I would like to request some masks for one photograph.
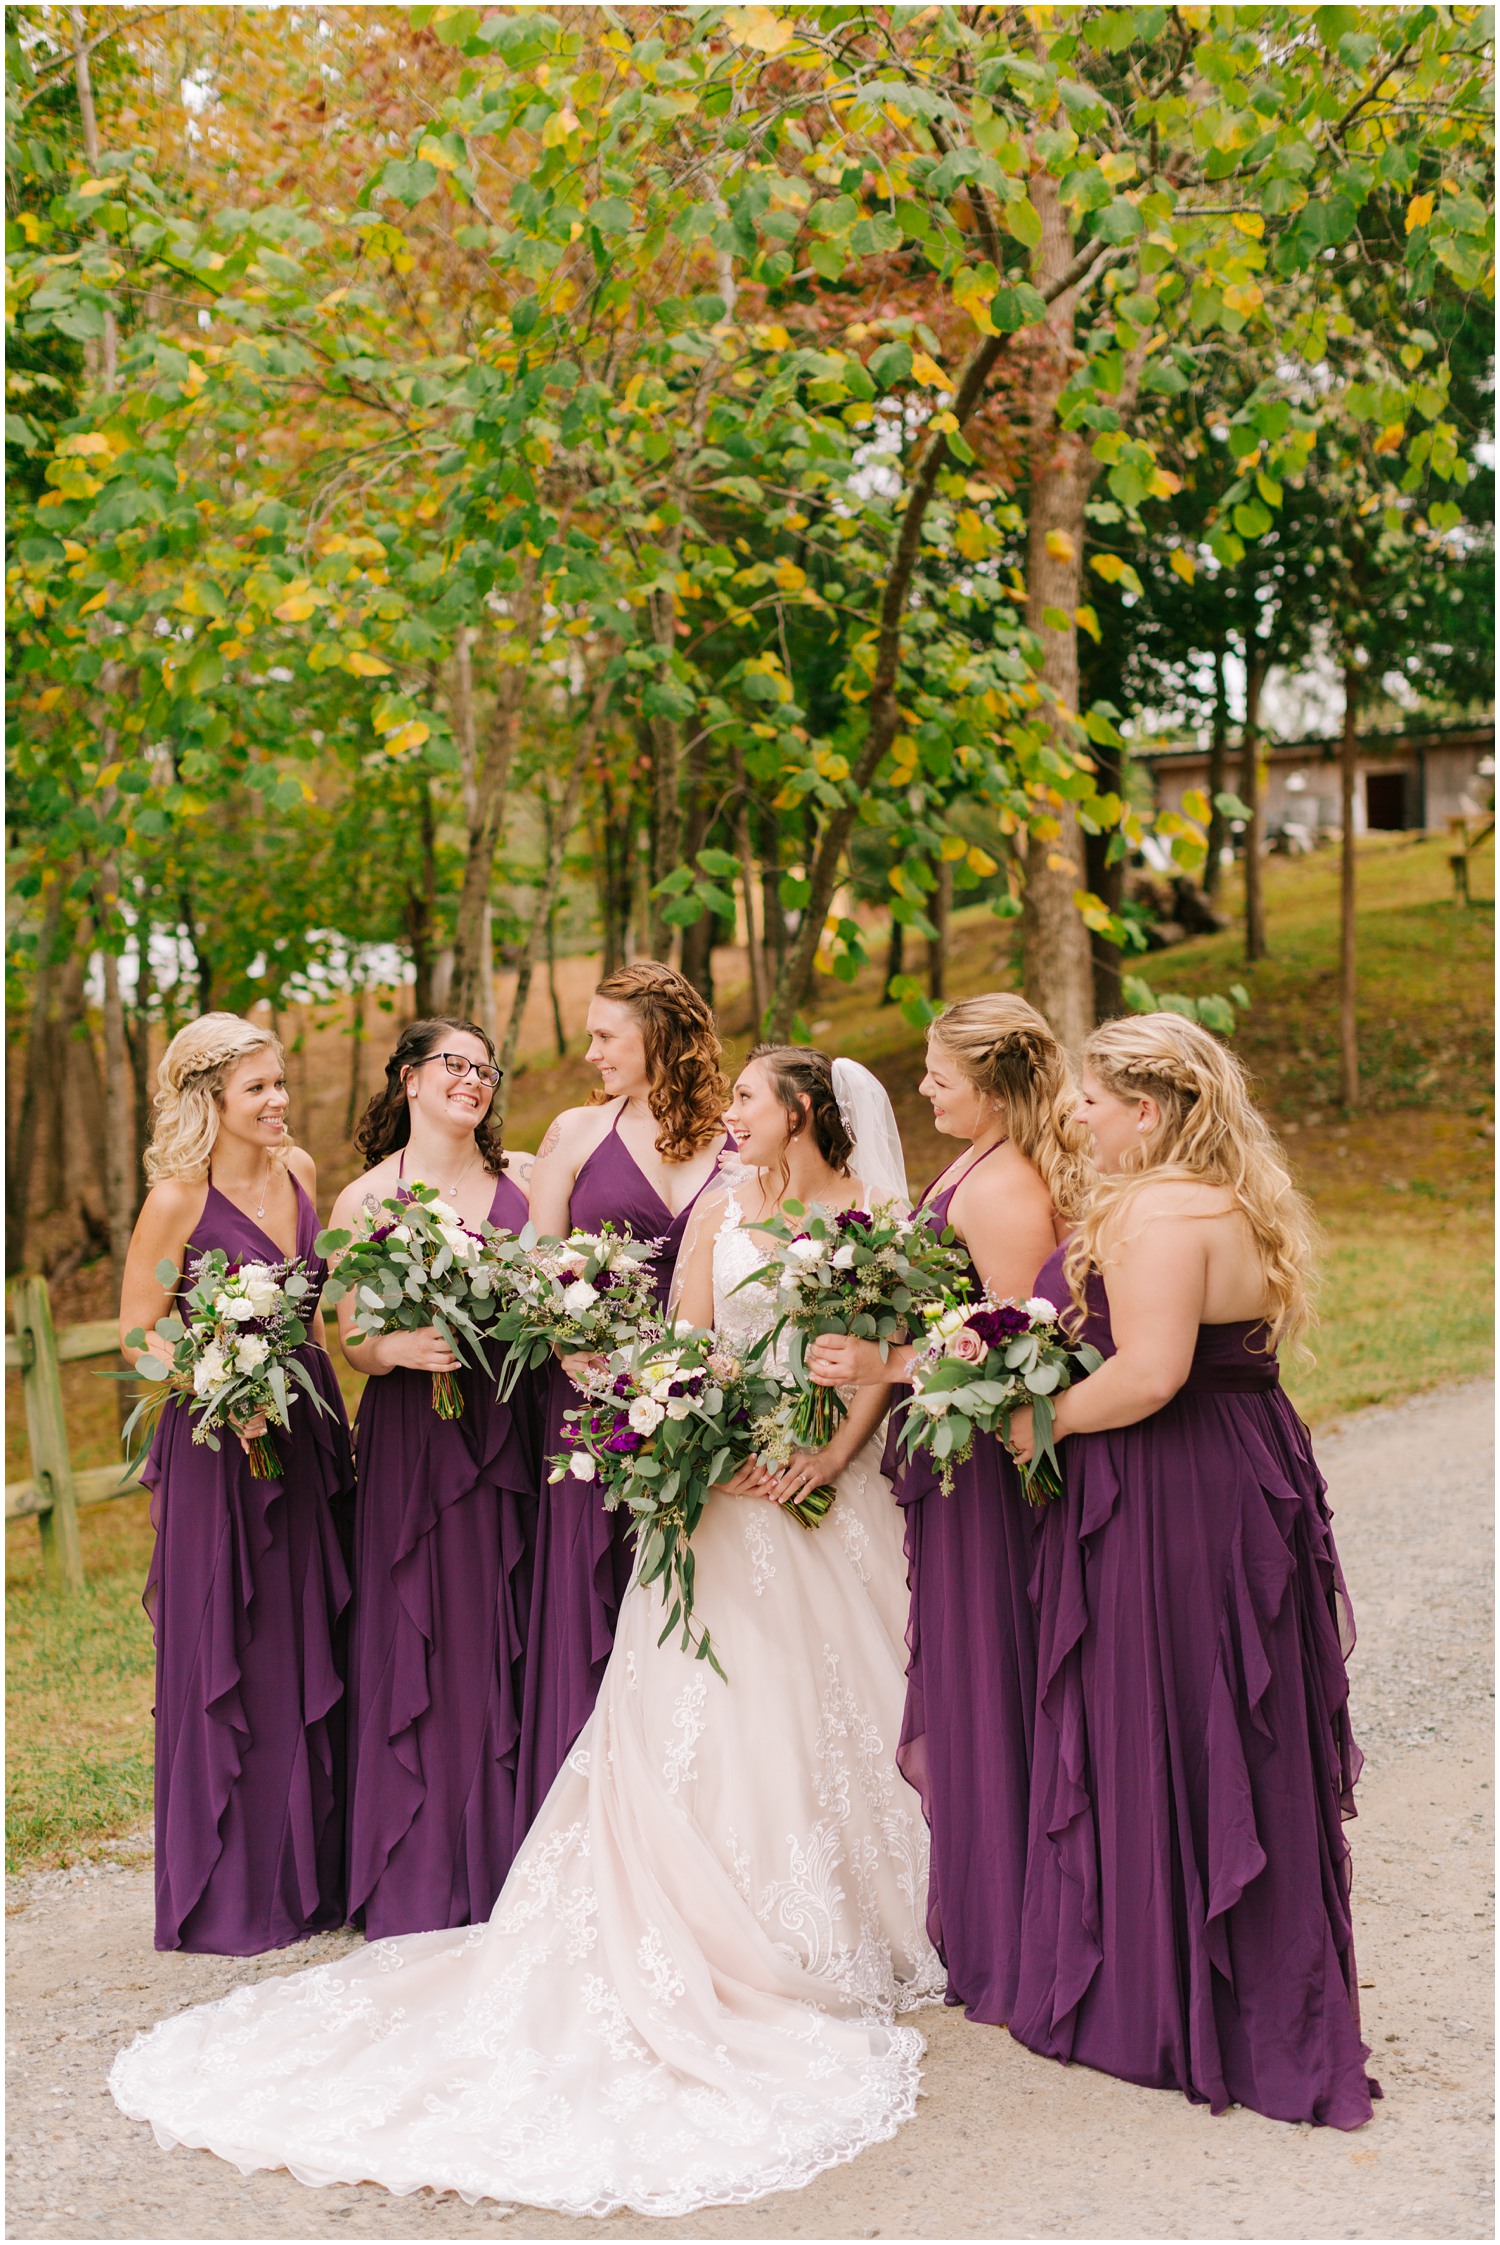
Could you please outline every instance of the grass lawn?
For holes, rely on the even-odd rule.
[[[1323,1279],[1313,1361],[1285,1367],[1290,1394],[1313,1426],[1349,1410],[1490,1370],[1492,1359],[1492,899],[1464,910],[1453,901],[1443,842],[1376,836],[1361,850],[1360,895],[1362,1109],[1350,1118],[1337,1111],[1337,860],[1333,852],[1266,868],[1271,958],[1246,971],[1231,931],[1149,958],[1141,970],[1156,989],[1200,993],[1244,980],[1254,1001],[1236,1040],[1323,1229]],[[144,1499],[127,1499],[82,1515],[88,1594],[64,1607],[41,1589],[36,1524],[22,1521],[7,1529],[7,1861],[11,1868],[59,1863],[94,1851],[150,1816],[151,1636],[139,1603],[152,1537]],[[922,1041],[879,996],[873,969],[856,984],[821,983],[809,1026],[816,1040],[870,1065],[892,1091],[914,1180],[934,1174],[949,1156],[918,1096]],[[950,996],[1018,984],[1012,932],[985,911],[957,916],[949,972]],[[508,1137],[533,1148],[555,1111],[588,1096],[594,1075],[578,1060],[528,1066],[516,1081]],[[62,1371],[77,1464],[102,1464],[118,1454],[116,1386],[80,1364]],[[17,1379],[8,1376],[7,1476],[29,1471]],[[730,983],[721,1005],[732,1063],[749,1048],[748,1004]],[[349,1172],[322,1149],[325,1206]],[[59,1314],[105,1315],[101,1300]],[[361,1383],[340,1371],[351,1404]]]

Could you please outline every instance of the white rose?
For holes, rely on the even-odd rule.
[[[685,1420],[689,1415],[691,1406],[688,1398],[672,1397],[667,1400],[665,1407],[667,1418],[676,1421]]]
[[[266,1360],[270,1353],[269,1345],[264,1337],[257,1335],[241,1335],[235,1343],[235,1361],[237,1369],[242,1372],[256,1371]]]
[[[789,1243],[787,1252],[790,1257],[804,1264],[816,1263],[822,1257],[824,1250],[824,1243],[811,1238],[796,1238]]]
[[[631,1402],[627,1415],[628,1421],[633,1430],[644,1436],[652,1435],[661,1423],[665,1414],[663,1406],[649,1396],[638,1396]]]
[[[391,1230],[387,1238],[400,1244],[410,1244],[413,1236],[409,1226],[404,1223],[397,1223]]]
[[[932,1416],[942,1416],[950,1409],[951,1395],[947,1392],[939,1391],[933,1394],[919,1393],[914,1399],[922,1409]]]
[[[846,1270],[853,1267],[855,1258],[855,1249],[852,1243],[846,1242],[835,1251],[831,1258],[832,1268]]]
[[[578,1279],[565,1288],[562,1299],[564,1309],[570,1314],[577,1315],[591,1307],[599,1298],[597,1289],[584,1280]]]
[[[224,1379],[227,1367],[223,1353],[215,1346],[206,1350],[194,1369],[193,1378],[194,1391],[200,1398],[208,1395]]]
[[[571,1453],[568,1463],[568,1472],[575,1478],[583,1482],[592,1482],[596,1477],[596,1462],[592,1454],[585,1450],[576,1449]]]
[[[1029,1299],[1022,1305],[1033,1321],[1043,1323],[1056,1321],[1058,1314],[1056,1306],[1044,1298],[1034,1297]]]
[[[239,1286],[251,1303],[256,1316],[262,1318],[270,1316],[277,1307],[281,1292],[280,1284],[272,1267],[263,1263],[251,1263],[242,1267],[239,1276]]]
[[[963,1306],[955,1305],[944,1310],[931,1324],[928,1330],[929,1342],[937,1344],[947,1343],[966,1323],[970,1311]]]
[[[225,1292],[217,1297],[214,1304],[215,1313],[220,1318],[235,1322],[248,1322],[254,1319],[257,1313],[251,1301],[241,1294]]]
[[[779,1282],[779,1290],[788,1293],[797,1293],[800,1289],[801,1279],[798,1273],[788,1269],[783,1274]]]

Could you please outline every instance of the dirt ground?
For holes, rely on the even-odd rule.
[[[895,2138],[796,2193],[669,2223],[622,2215],[588,2229],[623,2238],[1479,2238],[1492,2236],[1493,1986],[1491,1539],[1493,1388],[1478,1382],[1356,1417],[1320,1441],[1361,1639],[1354,1663],[1356,1726],[1368,1757],[1353,1836],[1362,2004],[1386,2099],[1361,2133],[1282,2126],[1240,2109],[1217,2119],[1179,2098],[1045,2062],[952,2012],[928,2014],[929,2051],[919,2115]],[[8,1917],[7,2235],[16,2238],[564,2238],[580,2234],[573,2220],[430,2197],[397,2200],[372,2187],[309,2192],[280,2173],[245,2178],[205,2153],[162,2154],[109,2100],[104,2073],[119,2044],[164,2013],[288,1966],[285,1956],[247,1962],[154,1954],[149,1867],[126,1849],[119,1864],[18,1882]],[[352,1936],[311,1943],[298,1962],[331,1955]]]

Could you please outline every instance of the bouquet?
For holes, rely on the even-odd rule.
[[[901,1214],[893,1207],[832,1213],[815,1206],[809,1214],[797,1201],[787,1201],[784,1215],[807,1220],[803,1229],[795,1230],[779,1216],[756,1226],[774,1241],[773,1259],[740,1284],[774,1283],[782,1308],[769,1339],[773,1344],[784,1328],[791,1327],[788,1367],[799,1392],[789,1423],[790,1436],[807,1447],[820,1448],[830,1439],[847,1407],[836,1389],[812,1384],[804,1367],[807,1340],[825,1334],[850,1335],[888,1344],[908,1340],[938,1308],[969,1289],[969,1259],[950,1231],[939,1234],[924,1216]]]
[[[325,1231],[316,1239],[316,1252],[338,1259],[325,1287],[325,1299],[332,1305],[352,1291],[357,1299],[349,1347],[368,1336],[435,1327],[456,1355],[485,1368],[483,1325],[496,1308],[494,1266],[483,1258],[484,1237],[466,1227],[432,1187],[415,1181],[382,1202],[367,1201],[362,1232]],[[432,1373],[432,1405],[441,1418],[452,1420],[462,1415],[463,1395],[456,1372]]]
[[[502,1400],[510,1394],[523,1369],[544,1363],[553,1350],[607,1356],[629,1346],[634,1336],[657,1340],[665,1331],[656,1291],[653,1259],[657,1244],[603,1226],[598,1233],[572,1232],[563,1240],[540,1237],[529,1224],[517,1236],[489,1235],[485,1252],[499,1300],[491,1336],[507,1350],[499,1381]]]
[[[950,1308],[934,1321],[911,1373],[913,1392],[903,1417],[902,1431],[907,1453],[927,1448],[940,1466],[943,1491],[951,1494],[954,1465],[972,1454],[975,1429],[1008,1437],[1011,1417],[1018,1408],[1033,1407],[1036,1446],[1031,1461],[1020,1468],[1023,1492],[1034,1506],[1061,1495],[1061,1480],[1053,1435],[1054,1397],[1100,1366],[1103,1358],[1092,1345],[1070,1339],[1061,1328],[1054,1305],[1038,1296],[1025,1302]]]
[[[613,1354],[579,1409],[568,1413],[570,1452],[555,1461],[549,1479],[600,1483],[606,1510],[625,1508],[631,1513],[641,1582],[661,1581],[667,1616],[659,1642],[681,1625],[681,1643],[723,1675],[706,1631],[693,1629],[694,1566],[691,1541],[711,1491],[753,1455],[783,1437],[792,1400],[783,1384],[754,1359],[741,1360],[704,1332],[682,1327]],[[833,1503],[833,1491],[824,1487],[783,1508],[811,1530]]]
[[[194,1424],[192,1440],[219,1449],[218,1431],[260,1413],[285,1430],[295,1393],[288,1380],[297,1381],[320,1410],[329,1409],[295,1352],[309,1339],[301,1308],[311,1284],[299,1263],[236,1262],[218,1248],[197,1257],[188,1275],[191,1283],[173,1311],[156,1323],[155,1331],[174,1345],[171,1365],[148,1352],[136,1359],[135,1373],[156,1385],[135,1407],[122,1431],[128,1457],[133,1430],[152,1426],[173,1397],[187,1395]],[[283,1464],[270,1433],[252,1437],[247,1446],[249,1470],[253,1478],[279,1478]],[[157,1280],[170,1291],[178,1286],[183,1276],[169,1260],[157,1265]],[[126,1348],[146,1350],[146,1334],[138,1327],[126,1337]]]

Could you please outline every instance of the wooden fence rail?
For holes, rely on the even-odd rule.
[[[92,1321],[55,1331],[46,1281],[37,1275],[18,1279],[11,1290],[12,1333],[5,1340],[5,1368],[20,1371],[32,1467],[32,1479],[5,1485],[5,1519],[36,1517],[39,1525],[45,1578],[52,1589],[69,1595],[82,1591],[85,1581],[77,1516],[79,1508],[140,1493],[141,1485],[123,1463],[76,1473],[71,1462],[60,1375],[61,1363],[119,1356],[118,1331],[113,1320]]]

